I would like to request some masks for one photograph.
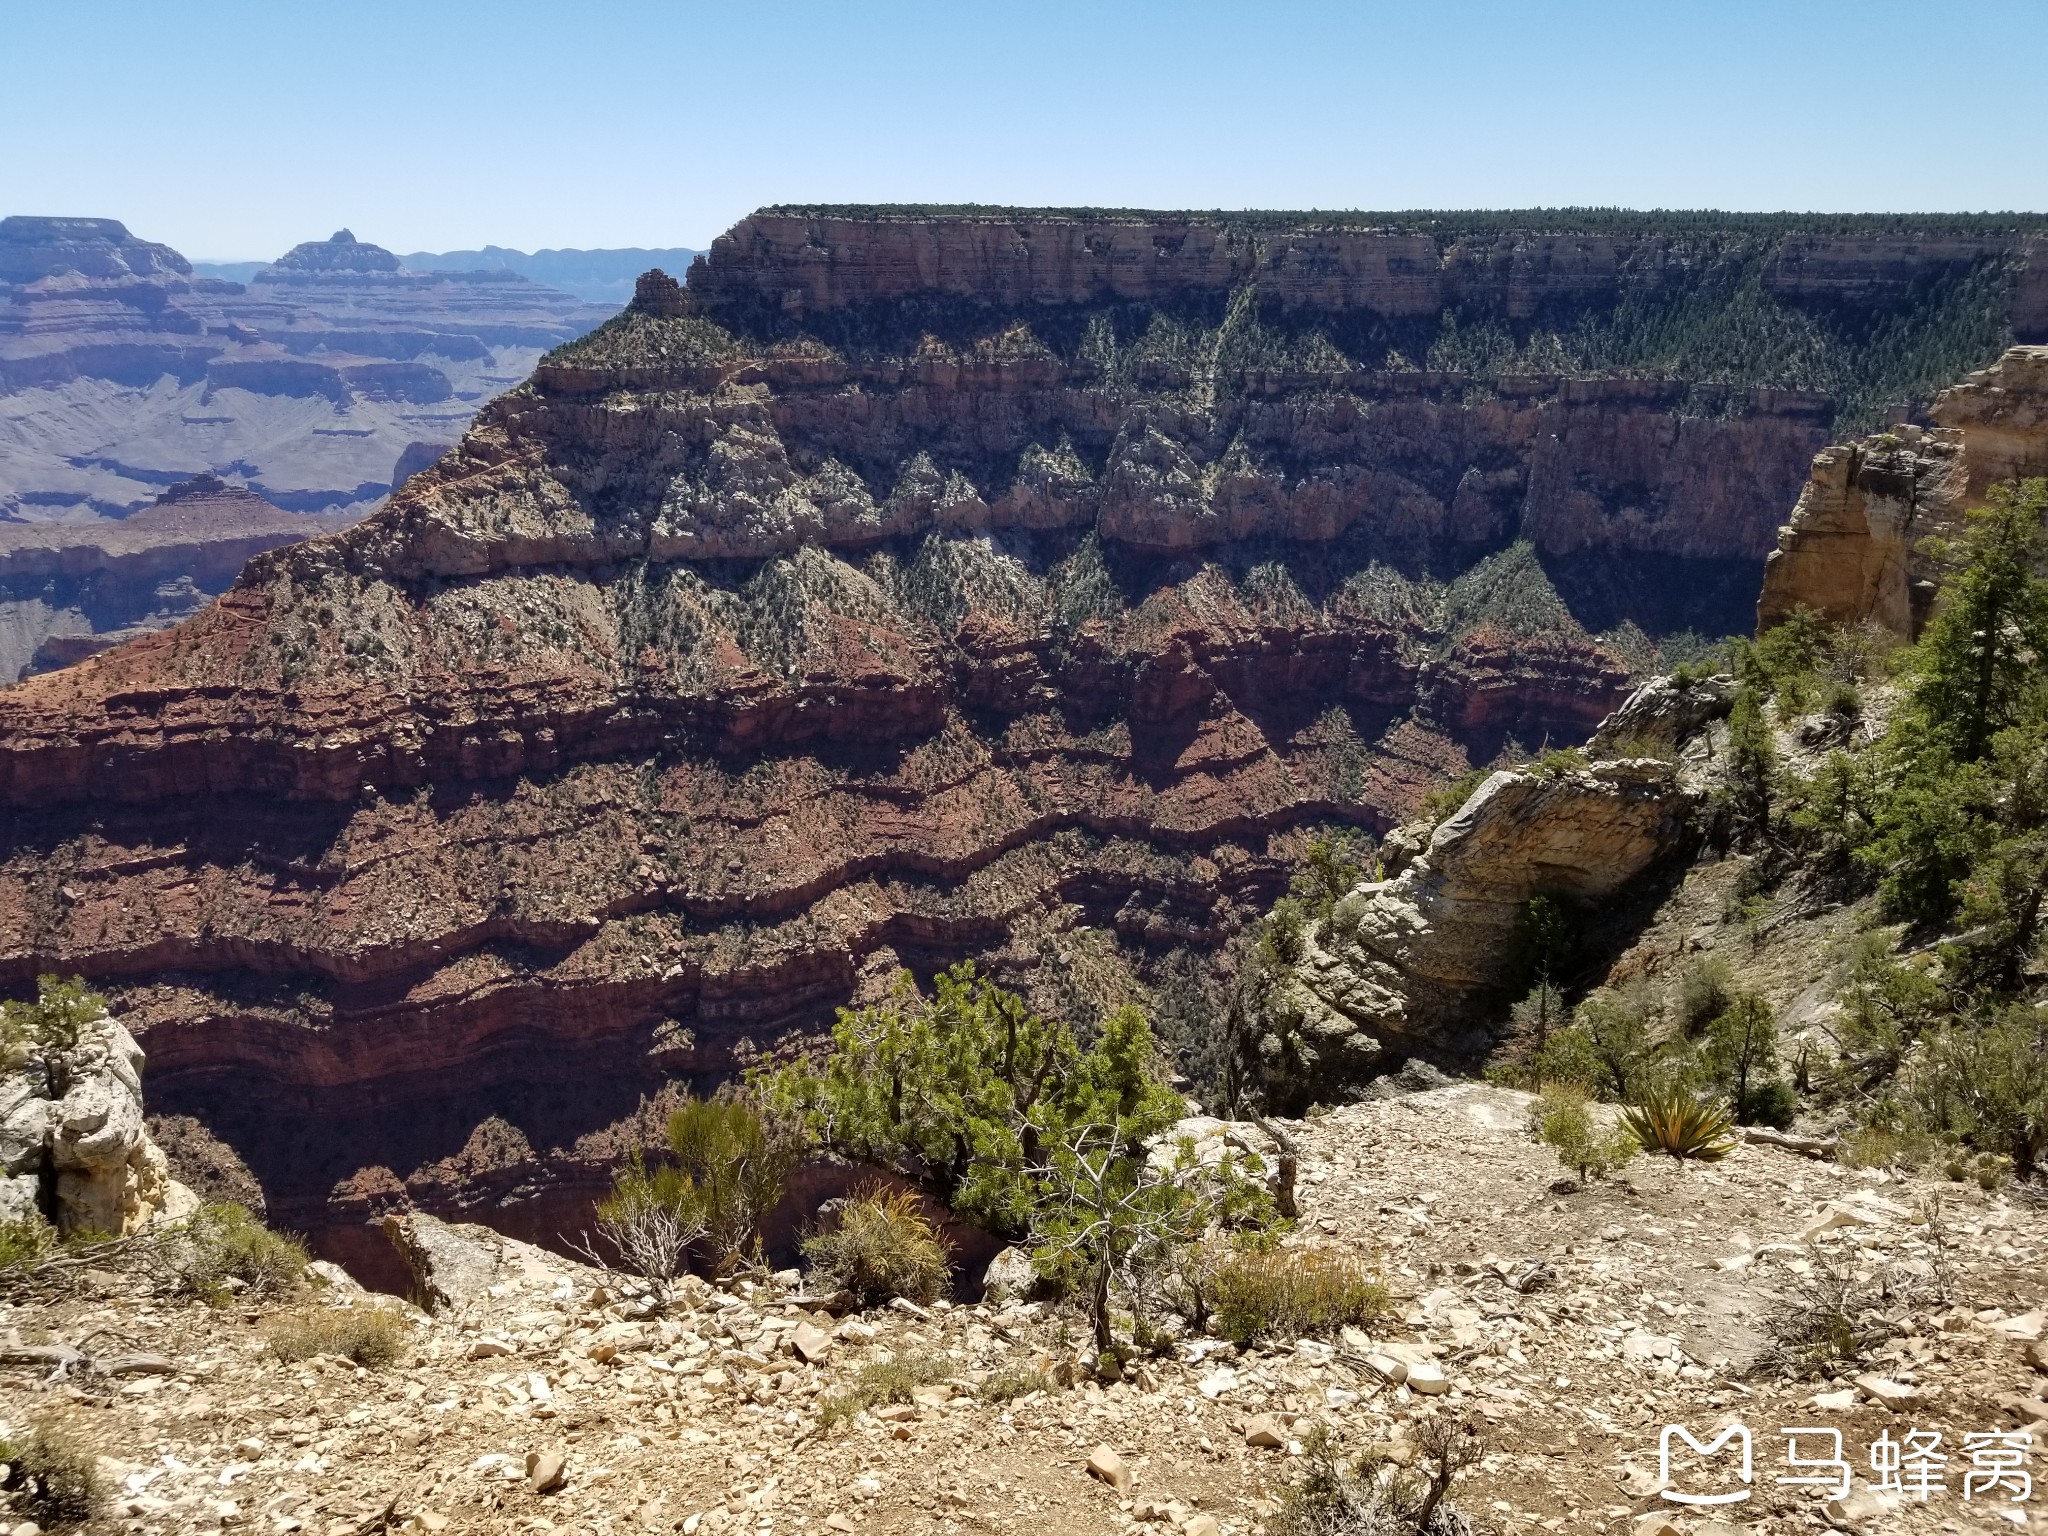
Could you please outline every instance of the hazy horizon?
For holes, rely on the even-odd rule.
[[[1601,206],[1809,211],[2004,210],[2048,207],[2048,122],[2018,85],[2023,61],[2048,49],[2048,5],[1990,0],[1932,13],[1896,0],[1792,6],[1741,0],[1684,8],[1579,0],[1541,8],[1490,0],[1426,8],[1316,0],[1245,10],[1205,0],[1175,5],[1051,0],[1027,13],[921,2],[854,8],[799,1],[772,10],[646,0],[594,0],[573,16],[529,0],[422,7],[367,0],[344,13],[228,0],[196,12],[113,0],[91,28],[88,94],[77,70],[50,67],[80,54],[74,16],[28,7],[13,19],[0,84],[36,149],[0,164],[0,211],[105,216],[207,262],[265,259],[343,226],[391,250],[699,248],[753,208],[784,202],[919,202],[1225,209]]]

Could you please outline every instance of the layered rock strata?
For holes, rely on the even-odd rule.
[[[0,678],[52,670],[189,617],[229,586],[252,555],[345,526],[350,518],[287,513],[246,490],[204,474],[168,488],[153,504],[125,519],[83,526],[73,523],[0,523]]]
[[[1506,747],[1583,740],[1655,656],[1654,633],[1746,604],[1769,523],[1756,482],[1798,473],[1827,417],[1816,403],[1708,386],[1647,380],[1505,379],[1370,366],[1314,348],[1316,309],[1271,310],[1293,339],[1246,351],[1268,312],[1255,289],[1147,310],[992,290],[963,308],[948,287],[835,289],[786,307],[773,269],[738,283],[744,241],[675,281],[650,273],[629,313],[548,358],[376,516],[343,534],[257,555],[232,590],[190,622],[0,693],[0,970],[17,987],[45,970],[91,976],[152,1054],[156,1109],[199,1122],[263,1184],[271,1219],[350,1252],[365,1220],[406,1202],[540,1237],[567,1227],[608,1161],[678,1080],[710,1085],[907,966],[920,973],[968,955],[1083,1027],[1105,1003],[1138,997],[1185,1047],[1212,1031],[1233,933],[1277,895],[1307,830],[1333,821],[1384,829],[1410,817],[1426,790]],[[1550,849],[1563,881],[1607,879],[1660,839],[1666,789],[1622,766],[1586,779],[1585,867]],[[1473,912],[1518,901],[1479,837],[1443,866],[1490,885]],[[1418,1005],[1404,1030],[1432,1031],[1450,1012]],[[1475,917],[1460,954],[1498,937]]]
[[[1954,535],[1967,508],[1982,504],[1989,489],[1999,482],[2048,475],[2048,347],[2023,345],[1939,396],[1930,409],[1931,429],[1904,424],[1854,443],[1831,446],[1816,456],[1807,485],[1768,560],[1758,610],[1759,629],[1773,628],[1798,608],[1809,608],[1834,624],[1870,624],[1910,640],[1927,617],[1937,575],[1920,547],[1927,538]]]
[[[390,489],[395,461],[412,441],[452,441],[483,401],[523,379],[543,350],[586,331],[612,312],[504,271],[410,273],[389,252],[339,231],[334,239],[303,244],[245,284],[199,276],[176,250],[136,238],[114,219],[0,218],[0,516],[28,520],[68,519],[92,526],[143,507],[166,486],[205,471],[233,481],[294,512],[364,512]]]

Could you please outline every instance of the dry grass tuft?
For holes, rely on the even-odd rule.
[[[11,1496],[11,1511],[47,1529],[66,1529],[84,1525],[96,1518],[107,1500],[95,1455],[64,1431],[46,1422],[37,1426],[25,1442],[0,1441],[0,1456],[9,1471],[4,1487]]]
[[[860,1306],[874,1306],[898,1296],[925,1304],[942,1296],[950,1281],[949,1253],[943,1238],[914,1194],[876,1189],[852,1196],[840,1204],[835,1226],[804,1241],[803,1251],[817,1269],[852,1294]]]
[[[906,1354],[864,1365],[847,1390],[820,1401],[820,1428],[827,1428],[855,1417],[863,1410],[886,1403],[909,1403],[917,1388],[942,1381],[951,1374],[951,1365],[943,1356]]]
[[[1355,1257],[1329,1248],[1307,1247],[1233,1252],[1216,1271],[1209,1285],[1217,1327],[1228,1337],[1242,1345],[1267,1336],[1288,1337],[1331,1333],[1346,1325],[1369,1323],[1389,1311],[1389,1294],[1376,1275]]]
[[[297,1308],[272,1320],[264,1330],[271,1348],[280,1360],[293,1363],[319,1355],[334,1355],[370,1369],[393,1365],[405,1355],[409,1342],[409,1330],[402,1316],[392,1311],[366,1306],[347,1309],[316,1307]]]

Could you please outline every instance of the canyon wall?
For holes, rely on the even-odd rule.
[[[249,557],[347,525],[351,518],[287,513],[243,488],[203,475],[169,487],[155,502],[125,519],[87,526],[64,522],[0,523],[0,677],[12,678],[64,666],[149,631],[166,628],[195,614],[236,579]]]
[[[341,230],[333,240],[307,242],[239,284],[200,276],[174,249],[138,239],[112,219],[0,219],[0,680],[61,663],[188,614],[229,584],[247,555],[287,539],[250,536],[248,506],[306,516],[290,536],[305,538],[367,513],[409,469],[457,439],[482,401],[523,379],[544,349],[584,331],[611,312],[506,272],[408,273],[394,256]],[[126,529],[163,492],[198,476],[224,482],[249,501],[237,511],[216,503],[217,537],[203,533],[198,503],[183,506],[176,538]],[[65,550],[53,578],[43,549]]]
[[[198,1122],[262,1182],[271,1217],[349,1255],[364,1216],[400,1199],[546,1237],[680,1081],[703,1087],[822,1026],[836,1005],[966,956],[1084,1027],[1107,1004],[1141,1000],[1191,1067],[1212,1058],[1235,934],[1279,893],[1306,837],[1332,823],[1383,830],[1409,817],[1427,790],[1510,747],[1581,740],[1686,631],[1745,627],[1762,553],[1837,413],[1833,398],[1779,380],[1445,368],[1485,320],[1514,364],[1551,354],[1674,263],[1617,247],[1615,287],[1584,242],[1505,236],[1468,255],[1429,236],[1433,277],[1396,266],[1402,245],[1191,224],[1169,252],[1155,222],[1074,218],[1016,258],[1009,220],[809,220],[775,213],[744,222],[680,283],[649,273],[627,313],[553,353],[375,516],[341,534],[259,554],[218,602],[184,624],[0,692],[0,981],[19,989],[44,970],[89,976],[150,1054],[155,1106]],[[2010,251],[1853,300],[1894,305],[1952,278],[2007,305],[2019,288]],[[1412,296],[1470,269],[1495,284],[1456,327]],[[1149,259],[1174,273],[1171,293],[1130,276]]]

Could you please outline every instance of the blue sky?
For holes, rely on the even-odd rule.
[[[1388,208],[1582,204],[1836,210],[2048,209],[2048,122],[2038,78],[2048,47],[2048,0],[1950,0],[1945,4],[1545,0],[1400,3],[881,3],[459,0],[49,4],[0,0],[0,211],[112,216],[199,259],[264,258],[342,225],[391,248],[700,245],[755,206],[782,201],[928,201],[1169,207]]]

